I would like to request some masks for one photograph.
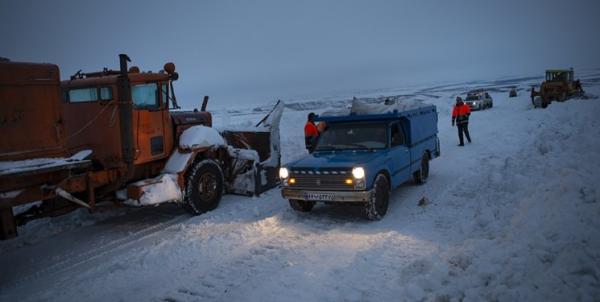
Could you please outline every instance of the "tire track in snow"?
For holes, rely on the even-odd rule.
[[[161,232],[173,226],[190,218],[188,214],[183,214],[165,222],[153,225],[134,232],[127,236],[96,246],[92,249],[72,257],[57,261],[53,264],[35,272],[35,273],[16,280],[5,285],[6,288],[18,288],[31,285],[31,283],[43,277],[48,278],[59,275],[93,262],[99,262],[103,258],[107,258],[122,251],[132,248],[137,244],[144,240],[149,239]]]
[[[170,290],[162,301],[184,301],[200,298],[211,301],[253,300],[248,293],[272,291],[274,296],[265,300],[277,300],[277,290],[282,295],[289,290],[294,291],[294,279],[319,279],[323,286],[339,284],[339,280],[343,279],[349,263],[364,261],[356,258],[364,251],[379,250],[387,252],[386,260],[375,267],[381,271],[387,266],[387,271],[393,271],[402,266],[393,263],[400,258],[409,259],[425,246],[417,240],[401,236],[394,232],[375,232],[360,225],[352,224],[355,232],[349,233],[335,224],[317,219],[298,218],[297,214],[288,211],[268,219],[278,219],[279,231],[268,236],[262,235],[250,245],[245,246],[243,251],[236,250],[235,255],[216,265],[202,269],[201,273],[194,276],[195,283],[189,283],[185,286]],[[299,292],[298,295],[311,295],[315,292]],[[351,280],[350,284],[359,284],[358,280]],[[332,301],[339,300],[335,297],[328,297]],[[319,295],[308,297],[314,299]]]

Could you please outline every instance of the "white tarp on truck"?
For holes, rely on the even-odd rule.
[[[389,97],[391,98],[362,99],[354,98],[348,107],[338,108],[326,111],[321,114],[323,116],[336,116],[357,115],[380,114],[391,113],[395,111],[402,112],[407,110],[414,109],[429,105],[423,101],[418,99],[405,99],[397,97]]]

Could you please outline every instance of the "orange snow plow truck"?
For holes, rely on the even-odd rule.
[[[279,101],[270,113],[255,126],[242,129],[217,131],[212,126],[212,115],[205,110],[209,97],[204,97],[201,110],[179,111],[172,83],[179,78],[173,63],[167,63],[160,72],[142,72],[135,66],[128,68],[129,56],[121,54],[119,69],[88,73],[78,72],[68,80],[60,81],[59,69],[57,65],[13,62],[3,59],[0,66],[0,240],[17,236],[17,226],[35,218],[60,215],[82,206],[93,212],[97,203],[107,201],[133,206],[154,205],[165,202],[179,202],[195,215],[217,208],[223,193],[257,195],[279,184],[277,172],[280,165],[279,122],[285,105]]]

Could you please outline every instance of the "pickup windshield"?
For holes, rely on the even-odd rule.
[[[329,125],[327,129],[319,138],[315,150],[318,151],[341,150],[360,149],[383,149],[387,147],[388,142],[387,123],[333,123]]]

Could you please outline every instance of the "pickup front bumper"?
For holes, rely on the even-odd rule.
[[[283,188],[281,192],[284,198],[289,199],[312,201],[334,202],[349,203],[364,203],[368,201],[371,197],[373,190],[365,191],[318,191],[298,189]]]

